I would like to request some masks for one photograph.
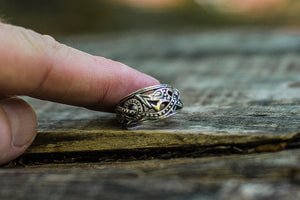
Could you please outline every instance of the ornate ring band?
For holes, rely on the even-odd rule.
[[[121,100],[117,106],[115,110],[117,114],[117,120],[121,123],[126,123],[127,125],[138,122],[148,120],[156,120],[165,118],[170,116],[174,114],[184,106],[180,98],[179,91],[171,86],[166,84],[161,84],[140,89],[130,94]]]

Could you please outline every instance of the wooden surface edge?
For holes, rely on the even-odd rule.
[[[256,146],[268,144],[275,144],[283,142],[287,144],[300,139],[300,133],[292,133],[279,135],[239,134],[219,134],[187,133],[189,132],[184,133],[152,131],[98,131],[94,130],[88,131],[79,131],[74,131],[43,132],[39,132],[35,140],[29,149],[24,154],[51,153],[74,152],[97,151],[138,149],[141,148],[164,148],[185,147],[194,146],[203,147],[227,145],[244,146]]]

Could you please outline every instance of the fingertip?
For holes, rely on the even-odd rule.
[[[160,83],[160,81],[153,77],[147,74],[143,73],[143,77],[140,78],[143,79],[144,85],[143,83],[144,87],[155,85],[159,85]]]
[[[121,63],[100,57],[91,55],[59,43],[49,36],[41,35],[30,30],[10,25],[4,25],[0,32],[0,41],[1,45],[0,52],[0,58],[2,65],[0,68],[0,91],[4,94],[8,94],[25,95],[40,99],[53,101],[61,103],[75,105],[103,111],[112,111],[114,106],[124,97],[130,93],[144,87],[159,84],[159,81],[152,77],[127,66]]]
[[[35,134],[37,130],[37,117],[35,112],[31,106],[31,105],[22,99],[14,97],[15,98],[10,98],[2,101],[0,104],[6,113],[9,120],[13,137],[12,140],[12,145],[16,147],[26,147],[26,148],[30,145],[34,138]]]
[[[98,83],[102,83],[100,87],[105,89],[98,93],[98,98],[97,104],[87,108],[98,110],[113,112],[118,102],[129,94],[139,89],[150,86],[161,84],[158,80],[151,76],[141,72],[122,63],[99,57],[98,59],[102,60],[105,59],[105,61],[100,61],[101,72],[105,71],[105,75],[106,73],[109,78],[103,79],[99,77]],[[97,84],[97,81],[93,83],[93,84]]]
[[[23,100],[18,98],[8,98],[0,101],[0,128],[1,126],[0,135],[0,163],[4,163],[16,158],[22,154],[27,149],[34,139],[36,134],[37,126],[37,118],[35,112],[29,104]]]

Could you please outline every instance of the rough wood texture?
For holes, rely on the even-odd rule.
[[[101,197],[107,199],[153,199],[300,199],[299,188],[300,107],[300,38],[298,34],[286,31],[238,30],[227,31],[184,32],[172,33],[146,33],[109,36],[93,36],[66,38],[61,39],[77,48],[124,62],[158,78],[164,83],[172,84],[181,91],[185,107],[180,113],[171,118],[158,122],[146,122],[137,126],[125,128],[116,123],[113,114],[90,111],[85,109],[26,98],[36,108],[39,119],[39,133],[36,139],[25,155],[4,167],[13,169],[0,169],[1,182],[0,199],[41,199],[97,199]],[[19,190],[22,184],[24,189]]]
[[[126,35],[121,38],[100,38],[96,36],[69,39],[71,45],[97,55],[102,55],[122,61],[156,77],[164,83],[169,83],[180,89],[185,106],[182,112],[172,118],[159,122],[147,122],[135,127],[130,127],[127,131],[115,122],[114,115],[110,114],[89,111],[84,109],[31,100],[33,106],[37,108],[39,119],[39,136],[27,153],[35,153],[104,150],[117,149],[170,147],[186,145],[213,145],[233,143],[242,144],[259,141],[264,142],[268,140],[288,140],[297,136],[300,129],[300,64],[299,51],[300,41],[298,35],[281,32],[258,32],[247,33],[242,31],[216,33],[212,31],[201,33],[180,33],[173,35],[166,33],[132,35]]]
[[[30,168],[14,169],[0,169],[0,182],[1,186],[0,193],[1,199],[43,199],[47,200],[72,199],[76,200],[87,199],[108,199],[112,200],[125,199],[169,199],[184,199],[195,200],[201,199],[210,200],[223,199],[244,200],[261,199],[288,200],[300,199],[300,150],[288,150],[275,153],[266,153],[254,155],[214,157],[202,158],[187,158],[168,160],[136,161],[131,162],[97,163],[92,163],[61,165],[56,165],[34,166]]]

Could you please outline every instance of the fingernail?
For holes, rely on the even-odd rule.
[[[155,78],[147,74],[143,73],[145,76],[144,77],[144,81],[146,81],[149,85],[149,86],[153,85],[157,85],[161,83]]]
[[[23,100],[16,98],[8,98],[10,99],[1,100],[0,104],[7,115],[9,120],[12,134],[12,145],[16,147],[27,147],[30,145],[34,138],[36,134],[37,126],[37,120],[36,115],[32,107]]]

